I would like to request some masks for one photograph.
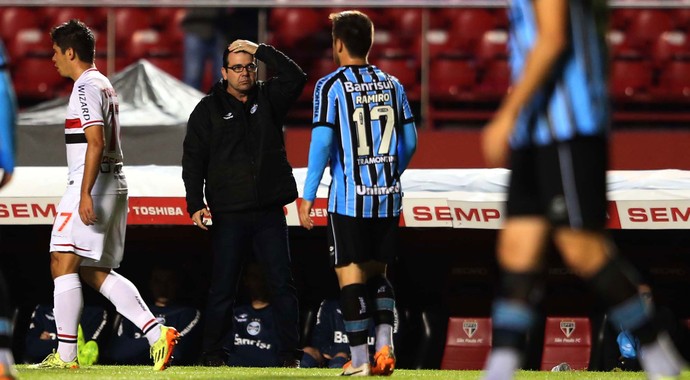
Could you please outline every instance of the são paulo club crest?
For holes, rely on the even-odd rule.
[[[464,320],[463,323],[463,329],[468,338],[472,338],[475,333],[477,332],[478,328],[478,322],[475,320]]]
[[[574,321],[562,320],[560,323],[560,328],[566,337],[567,338],[569,338],[575,330],[576,328],[576,324]]]

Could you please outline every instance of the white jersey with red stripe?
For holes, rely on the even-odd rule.
[[[121,194],[127,192],[127,186],[124,174],[122,170],[123,158],[120,140],[119,107],[117,95],[108,79],[95,68],[87,70],[76,80],[70,97],[65,124],[65,135],[68,169],[68,192],[80,189],[84,172],[87,145],[85,130],[90,127],[102,125],[105,142],[103,156],[101,161],[99,174],[91,194]]]

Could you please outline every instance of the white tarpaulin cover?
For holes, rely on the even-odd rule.
[[[185,134],[188,117],[204,94],[172,77],[145,60],[140,60],[111,77],[111,81],[119,97],[120,122],[125,165],[179,165],[182,157],[182,144]],[[23,166],[66,166],[66,156],[64,143],[64,127],[68,97],[63,97],[37,105],[20,113],[17,128],[17,164]]]
[[[504,169],[409,169],[402,175],[404,196],[402,224],[409,227],[441,227],[498,229],[504,219],[503,203],[506,195],[509,171]],[[690,171],[674,170],[657,170],[653,171],[612,171],[608,172],[609,227],[621,229],[690,229]],[[191,223],[186,211],[185,192],[181,176],[181,166],[126,166],[124,171],[128,181],[130,200],[129,224],[166,224],[187,225]],[[55,216],[55,208],[66,187],[67,167],[18,167],[12,182],[0,192],[0,224],[51,224]],[[314,210],[314,220],[317,225],[326,225],[326,203],[330,178],[326,172],[318,190]],[[293,202],[285,207],[288,225],[298,226],[297,203]],[[294,169],[299,191],[303,190],[306,168]]]

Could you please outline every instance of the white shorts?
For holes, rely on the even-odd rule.
[[[123,254],[127,220],[128,204],[128,194],[93,195],[94,208],[98,221],[95,225],[87,226],[83,223],[79,215],[79,209],[80,195],[78,191],[72,191],[68,190],[62,198],[57,208],[57,213],[52,230],[50,245],[50,252],[72,252],[83,258],[81,266],[89,266],[111,268],[119,267]]]

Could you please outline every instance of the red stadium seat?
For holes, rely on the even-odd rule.
[[[411,59],[389,58],[382,57],[373,61],[374,64],[383,71],[397,78],[404,88],[407,96],[409,100],[414,101],[419,99],[418,80],[417,81],[418,69],[415,64],[415,61]]]
[[[375,34],[373,44],[371,51],[372,56],[379,57],[402,57],[415,55],[415,52],[408,49],[401,44],[401,39],[397,38],[396,33],[392,31],[379,29],[375,29]]]
[[[147,57],[146,59],[154,65],[179,80],[182,80],[183,72],[183,66],[182,57]]]
[[[315,84],[318,80],[336,70],[337,67],[331,58],[321,58],[314,61],[313,63],[306,72],[307,73],[308,81],[304,88],[300,97],[300,100],[305,101],[312,101]]]
[[[85,8],[73,7],[61,7],[56,10],[52,12],[47,16],[51,17],[48,19],[49,25],[54,26],[67,22],[72,19],[78,19],[82,21],[92,28],[95,27],[93,18],[91,15],[92,13]]]
[[[9,41],[9,52],[13,59],[18,60],[25,57],[41,57],[49,59],[53,55],[52,44],[52,40],[46,31],[36,28],[31,29],[22,29],[16,32],[13,40]]]
[[[632,19],[629,27],[625,30],[626,36],[631,46],[646,49],[654,43],[663,32],[674,30],[675,25],[669,12],[665,10],[655,9],[644,9],[638,11]]]
[[[490,318],[472,318],[450,317],[448,325],[446,343],[441,363],[441,369],[460,370],[479,370],[483,368],[487,357],[491,349],[492,343],[492,327]]]
[[[430,68],[429,89],[431,98],[441,100],[451,100],[470,96],[476,84],[477,75],[473,61],[468,59],[460,59],[441,57],[431,61]]]
[[[69,83],[67,79],[61,77],[57,72],[52,61],[46,58],[41,58],[27,57],[17,64],[14,68],[12,75],[17,97],[26,99],[39,100],[46,100],[54,98],[57,94],[61,93],[62,89]]]
[[[139,30],[150,29],[152,26],[152,15],[147,9],[139,8],[115,8],[115,32],[118,45],[125,44],[132,34],[133,33]]]
[[[19,30],[40,28],[42,20],[37,8],[15,7],[4,8],[0,22],[0,37],[5,41],[11,41],[13,37]]]
[[[491,30],[496,28],[496,20],[493,13],[486,9],[476,8],[462,8],[462,11],[457,12],[457,16],[450,28],[450,42],[457,48],[464,51],[473,51],[475,47],[486,31]]]
[[[690,101],[690,61],[672,60],[667,63],[660,71],[659,84],[656,94],[671,101],[681,101],[683,102]]]
[[[643,55],[639,47],[631,46],[628,37],[622,30],[615,29],[607,31],[607,39],[609,47],[609,53],[611,58],[616,59],[641,59]]]
[[[487,62],[483,67],[482,75],[476,90],[477,96],[478,98],[489,101],[498,101],[504,97],[510,85],[511,80],[510,75],[510,68],[507,59],[503,58],[504,59],[495,59]]]
[[[611,10],[611,14],[610,19],[611,28],[615,29],[626,30],[630,25],[632,20],[636,15],[639,11],[639,9],[629,8],[616,8]]]
[[[418,8],[386,8],[384,12],[389,21],[390,29],[394,31],[398,37],[408,41],[415,36],[421,33],[422,19],[422,10]]]
[[[426,31],[426,39],[428,46],[430,59],[434,59],[442,55],[449,56],[465,56],[469,59],[470,55],[456,50],[454,48],[450,43],[449,38],[449,34],[446,30],[438,29],[434,29]],[[415,57],[420,57],[423,38],[421,33],[415,39],[413,50]]]
[[[168,39],[155,29],[146,29],[136,31],[132,34],[127,47],[127,55],[132,58],[136,59],[150,57],[169,57],[173,55],[173,49]]]
[[[541,370],[550,370],[561,363],[565,362],[574,370],[587,370],[590,362],[590,355],[592,347],[592,338],[591,325],[589,319],[585,317],[547,317],[546,321],[543,351],[541,365]]]
[[[614,101],[626,101],[639,99],[647,95],[651,89],[652,85],[652,66],[650,62],[646,60],[624,60],[620,59],[611,61],[611,70],[609,80],[609,92]]]
[[[311,8],[275,8],[271,10],[269,18],[269,24],[273,32],[276,43],[280,49],[287,49],[294,48],[312,36],[316,33],[326,30],[328,19],[323,13]]]
[[[476,48],[475,55],[480,66],[494,59],[506,59],[508,55],[507,46],[508,38],[508,34],[507,30],[501,29],[495,29],[485,32]]]
[[[686,59],[690,58],[690,45],[687,34],[681,31],[663,32],[656,41],[653,47],[652,54],[655,66],[658,68],[666,64],[669,60],[676,59]]]

